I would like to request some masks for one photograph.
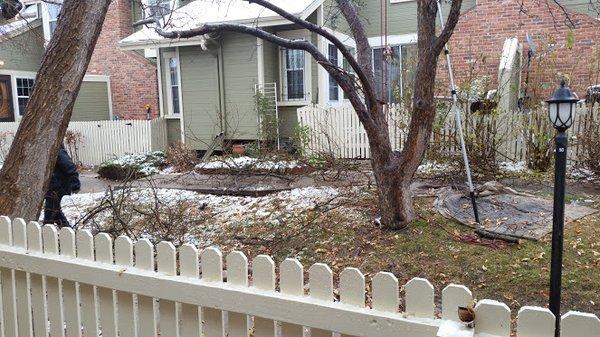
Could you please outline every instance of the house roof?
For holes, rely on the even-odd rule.
[[[17,20],[0,26],[0,42],[2,42],[10,39],[13,37],[35,28],[39,27],[41,24],[41,19],[36,19],[32,20],[28,19],[20,19],[22,20]]]
[[[185,30],[199,27],[203,24],[224,23],[233,23],[245,25],[263,27],[291,23],[273,12],[255,4],[251,4],[244,0],[221,0],[219,5],[213,0],[197,0],[174,11],[163,19],[167,22],[165,30]],[[119,43],[120,47],[127,50],[182,45],[202,44],[205,40],[204,36],[179,40],[166,39],[157,34],[152,27],[145,27],[139,31],[123,39]],[[323,2],[323,0],[268,0],[286,11],[304,19],[314,12]]]

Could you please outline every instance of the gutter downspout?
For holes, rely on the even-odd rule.
[[[219,39],[219,47],[217,55],[217,68],[218,84],[219,98],[220,122],[220,131],[227,137],[228,133],[227,126],[227,115],[226,111],[225,90],[224,66],[223,63],[223,52],[222,41],[223,40]]]

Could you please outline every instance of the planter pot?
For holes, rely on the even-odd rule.
[[[233,145],[232,150],[233,154],[237,155],[242,156],[245,154],[246,150],[245,146],[240,144],[235,144],[237,145]]]

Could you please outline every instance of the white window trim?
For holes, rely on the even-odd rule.
[[[165,118],[175,118],[173,119],[181,118],[183,111],[183,105],[181,79],[181,71],[180,60],[178,50],[172,52],[164,52],[162,57],[167,61],[163,64],[165,75],[165,83],[167,88],[166,93],[166,97],[167,109],[164,115]],[[170,72],[170,65],[168,60],[172,58],[177,59],[177,63],[178,81],[177,85],[179,90],[178,89],[179,108],[180,110],[178,114],[173,113],[173,100],[171,86],[172,86]]]
[[[25,110],[21,113],[18,100],[20,98],[25,98],[25,97],[29,100],[31,97],[31,92],[29,96],[19,96],[18,94],[17,79],[21,79],[34,80],[35,82],[35,76],[13,76],[11,82],[15,82],[13,88],[14,92],[13,96],[16,100],[14,105],[16,109],[15,114],[19,119],[23,117]]]
[[[279,76],[280,84],[279,88],[280,92],[280,100],[278,100],[278,106],[297,106],[310,104],[312,96],[312,59],[311,55],[304,51],[304,87],[305,95],[304,99],[294,100],[287,100],[285,90],[286,73],[284,67],[285,61],[283,52],[286,48],[278,48],[279,72]],[[299,40],[307,38],[305,30],[292,30],[288,31],[282,31],[277,34],[285,38]]]
[[[308,102],[310,94],[310,77],[307,77],[307,73],[310,66],[310,56],[304,51],[302,51],[304,57],[303,78],[304,97],[301,99],[288,99],[287,94],[287,68],[283,67],[286,61],[285,54],[286,48],[280,48],[280,60],[281,68],[280,66],[281,77],[281,81],[282,93],[281,97],[283,102]]]
[[[48,9],[51,4],[50,3],[42,2],[41,5],[43,30],[45,42],[46,44],[50,41],[51,37],[50,28],[50,18],[49,9]],[[62,0],[58,0],[55,2],[62,2]]]
[[[417,43],[417,33],[409,33],[411,34],[393,35],[385,37],[380,36],[368,38],[369,43],[372,48],[378,48],[383,46],[383,41],[387,41],[387,45],[392,46],[400,45],[411,44]]]
[[[400,65],[400,92],[402,96],[403,94],[404,79],[402,76],[404,70],[402,66],[403,62],[402,55],[402,47],[406,45],[413,45],[416,43],[416,39],[414,42],[410,42],[399,44],[391,44],[391,43],[387,46],[392,47],[399,47],[399,57],[398,57]],[[380,45],[378,46],[371,46],[371,56],[373,61],[375,57],[374,55],[375,49],[380,49],[385,47]],[[375,62],[372,62],[372,67],[373,75],[375,72]]]
[[[400,3],[409,2],[416,1],[414,0],[390,0],[390,3],[393,4]]]
[[[343,90],[342,90],[340,85],[336,83],[338,90],[338,99],[336,100],[332,100],[330,96],[330,82],[331,75],[327,72],[328,76],[327,87],[326,93],[327,97],[327,102],[331,105],[338,105],[344,101],[343,94]],[[340,50],[336,46],[337,52],[337,62],[336,66],[340,67],[340,69],[343,65],[343,56]],[[336,47],[331,43],[327,43],[327,54],[326,54],[329,60],[329,49],[331,46]]]

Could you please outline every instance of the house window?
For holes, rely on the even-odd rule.
[[[180,69],[179,61],[176,53],[165,53],[165,60],[166,88],[167,92],[168,114],[171,115],[180,115],[181,111]]]
[[[22,19],[31,20],[37,19],[39,16],[38,9],[38,5],[36,4],[31,4],[33,5],[28,5],[21,11],[20,16]]]
[[[416,58],[416,45],[403,45],[399,46],[392,46],[387,48],[373,48],[373,57],[374,73],[377,93],[382,100],[392,103],[398,103],[402,100],[403,94],[408,92],[413,81]]]
[[[329,75],[329,101],[339,101],[339,92],[340,88],[338,84],[332,75]],[[328,47],[328,58],[331,63],[336,66],[339,66],[338,59],[338,48],[333,45],[329,44]]]
[[[172,8],[172,0],[146,0],[144,4],[144,12],[146,17],[156,17],[161,18],[167,15],[171,12]]]
[[[25,112],[26,107],[32,92],[34,83],[34,78],[16,78],[17,99],[18,103],[18,110],[19,116],[23,116]]]
[[[49,37],[50,39],[53,35],[56,28],[59,15],[60,14],[61,6],[60,4],[51,3],[47,3],[46,6],[47,6],[48,14],[48,27]]]
[[[283,64],[284,68],[283,75],[283,100],[306,100],[305,89],[305,56],[304,51],[292,49],[283,49]]]

